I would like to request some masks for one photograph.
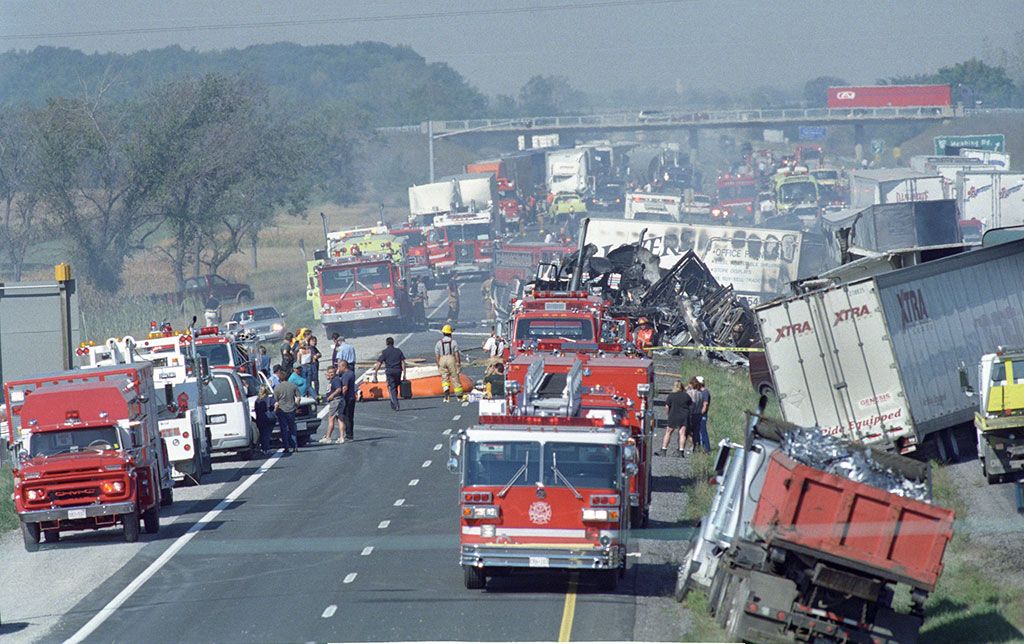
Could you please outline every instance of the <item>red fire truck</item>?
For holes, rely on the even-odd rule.
[[[534,414],[539,409],[537,401],[545,400],[549,408],[561,399],[561,409],[573,412],[569,415],[602,419],[630,429],[629,443],[635,447],[638,475],[629,479],[628,504],[631,527],[641,528],[647,525],[651,496],[653,443],[655,430],[653,408],[649,399],[654,377],[652,360],[643,357],[607,356],[584,353],[571,355],[520,355],[508,362],[506,380],[521,396],[510,396],[506,403],[511,413]],[[575,374],[580,369],[579,383]]]
[[[585,571],[594,576],[603,590],[613,590],[626,567],[626,489],[637,471],[635,448],[629,444],[629,430],[598,418],[544,412],[543,416],[481,416],[479,424],[452,437],[450,470],[461,475],[460,506],[460,560],[466,588],[484,588],[488,577],[518,570],[560,569]]]
[[[607,314],[607,303],[599,296],[583,292],[559,292],[537,291],[516,302],[513,308],[510,350],[512,356],[522,352],[549,351],[561,349],[578,352],[610,352],[617,353],[625,350],[631,337],[628,320],[614,318]]]
[[[389,233],[405,240],[406,251],[405,255],[406,271],[409,277],[416,277],[424,281],[428,286],[432,286],[434,281],[433,268],[430,263],[430,255],[427,244],[427,232],[429,228],[410,225],[403,227],[389,229]]]
[[[170,503],[171,473],[158,428],[152,365],[137,364],[88,370],[69,371],[4,383],[4,394],[7,410],[8,440],[14,451],[14,505],[20,519],[25,549],[31,552],[37,550],[41,533],[47,542],[59,541],[61,532],[112,527],[121,524],[126,542],[137,542],[141,522],[148,534],[158,533],[160,505]]]
[[[428,232],[429,260],[437,278],[445,278],[450,275],[480,275],[489,274],[493,268],[494,252],[493,219],[489,210],[480,212],[450,213],[436,216],[432,227]]]
[[[717,206],[712,209],[712,218],[723,219],[730,222],[753,222],[756,198],[758,193],[757,182],[754,176],[725,173],[719,176],[717,180]]]
[[[373,321],[386,321],[400,327],[411,318],[412,307],[400,268],[390,256],[375,254],[333,258],[327,259],[316,271],[316,289],[318,293],[322,321],[328,334],[338,331],[344,331],[345,327]]]
[[[221,333],[220,327],[215,326],[200,328],[195,334],[195,350],[197,355],[205,358],[210,368],[217,367],[231,367],[238,371],[251,374],[255,372],[256,367],[247,350],[235,337]]]

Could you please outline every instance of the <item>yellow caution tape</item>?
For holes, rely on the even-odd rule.
[[[644,351],[675,349],[705,350],[716,351],[746,352],[747,353],[764,352],[764,349],[759,347],[730,347],[710,345],[661,345],[663,346],[645,347]]]

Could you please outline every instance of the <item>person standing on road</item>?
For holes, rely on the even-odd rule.
[[[680,456],[684,455],[687,428],[687,424],[690,420],[693,401],[687,392],[683,390],[683,384],[682,380],[676,380],[671,393],[666,397],[667,415],[667,425],[661,449],[658,455],[663,455],[667,453],[673,432],[678,431],[678,452]]]
[[[260,450],[263,456],[267,456],[270,451],[272,433],[276,420],[275,416],[272,412],[271,407],[273,401],[271,389],[263,385],[259,391],[254,410],[257,428],[259,432]]]
[[[337,362],[339,363],[343,360],[349,363],[350,369],[354,370],[356,367],[356,352],[354,346],[347,342],[346,338],[343,336],[339,336],[340,342],[337,349]]]
[[[484,280],[481,285],[481,295],[485,313],[485,317],[487,324],[493,324],[495,318],[494,285],[494,278],[492,274]]]
[[[286,374],[290,374],[295,363],[295,359],[294,355],[291,350],[286,348],[282,352],[281,364]]]
[[[696,429],[696,436],[694,439],[694,448],[696,448],[698,442],[705,453],[711,453],[711,448],[707,426],[708,414],[710,408],[711,398],[711,392],[707,387],[703,376],[696,376],[695,379],[700,388],[700,394],[701,398],[699,411],[700,415],[699,423]]]
[[[485,372],[485,376],[493,372],[495,365],[499,364],[503,364],[503,355],[505,347],[505,341],[497,334],[496,327],[492,326],[490,335],[483,343],[482,348],[487,354],[487,366]]]
[[[342,443],[350,440],[354,440],[354,412],[356,401],[356,397],[357,385],[355,376],[349,364],[346,360],[339,360],[339,374],[341,382],[342,396],[344,402],[343,406],[344,422],[344,436],[337,442]]]
[[[502,399],[505,395],[505,389],[504,384],[505,380],[504,371],[504,364],[499,362],[493,368],[483,379],[485,390],[485,397],[488,399]]]
[[[332,348],[330,362],[330,366],[337,369],[338,355],[338,350],[341,343],[341,337],[339,333],[336,332],[331,334],[331,346]]]
[[[269,379],[271,390],[278,385],[281,381],[278,375],[278,371],[283,371],[283,366],[279,364],[273,366],[269,375]]]
[[[448,322],[453,323],[458,321],[460,306],[460,297],[458,281],[454,275],[450,279],[447,286]]]
[[[385,376],[392,409],[396,411],[400,410],[399,395],[399,390],[401,383],[405,379],[406,371],[405,357],[401,349],[394,347],[394,337],[386,337],[386,346],[379,356],[375,365],[373,375],[373,381],[377,382],[379,369],[383,364],[385,368]]]
[[[412,277],[409,290],[411,303],[413,310],[413,320],[416,325],[421,325],[426,324],[426,298],[427,294],[425,289],[418,277]]]
[[[307,348],[310,358],[304,373],[303,374],[309,385],[312,396],[319,397],[319,378],[320,358],[323,356],[318,348],[318,341],[316,336],[309,336],[307,343]]]
[[[257,362],[258,370],[269,377],[270,373],[270,358],[267,353],[267,349],[265,345],[260,345],[258,349]]]
[[[204,304],[204,319],[206,323],[206,326],[218,326],[220,319],[220,309],[221,303],[215,296],[211,294]]]
[[[452,337],[453,329],[449,323],[442,328],[443,337],[435,344],[435,360],[439,371],[444,402],[450,402],[450,394],[453,389],[458,398],[466,399],[461,382],[461,356],[458,344]]]
[[[690,415],[686,425],[689,429],[689,438],[690,446],[685,448],[685,454],[691,454],[696,445],[697,435],[700,423],[702,401],[700,384],[695,376],[688,381],[686,388],[686,392],[692,400],[692,405],[690,409]]]
[[[328,422],[327,431],[323,437],[317,441],[323,443],[331,443],[335,428],[339,421],[344,426],[345,419],[342,407],[344,401],[341,380],[338,374],[336,367],[332,366],[327,369],[328,394],[326,399],[328,406]],[[342,435],[342,430],[339,430],[339,441]]]
[[[274,407],[285,455],[298,450],[297,427],[295,415],[300,396],[299,391],[295,384],[286,379],[287,375],[279,368],[277,375],[281,382],[274,388],[273,392],[275,403]]]
[[[304,368],[300,365],[294,365],[292,374],[288,376],[287,381],[293,384],[297,389],[301,396],[308,396],[310,395],[308,383],[302,374]]]

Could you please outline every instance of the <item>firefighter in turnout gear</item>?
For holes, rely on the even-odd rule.
[[[441,385],[445,403],[449,402],[451,393],[454,388],[455,396],[463,400],[468,400],[468,396],[464,394],[461,381],[461,357],[458,344],[452,337],[453,330],[451,325],[447,324],[441,329],[443,336],[435,345],[435,358],[441,378]]]

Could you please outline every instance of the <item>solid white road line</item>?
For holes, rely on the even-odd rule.
[[[362,556],[367,556],[371,554],[373,552],[374,548],[373,546],[367,546],[362,550],[361,555]]]
[[[461,418],[461,414],[456,414],[458,415],[453,416],[453,421],[457,421]]]
[[[337,609],[337,605],[328,605],[324,610],[321,617],[326,619],[332,617],[336,613]]]
[[[66,643],[75,644],[82,642],[90,636],[140,588],[159,571],[202,530],[216,519],[219,514],[229,506],[272,467],[281,457],[283,451],[279,450],[266,461],[260,468],[234,489],[211,510],[191,526],[179,537],[155,560],[82,627],[68,639]]]
[[[347,574],[343,581],[344,584],[349,584],[353,582],[356,578],[357,577],[357,573],[353,572],[348,574]]]
[[[384,520],[379,523],[378,528],[379,529],[384,529],[388,528],[390,524],[390,520]]]
[[[404,498],[400,498],[395,501],[393,505],[396,507],[400,507],[404,504],[405,500]]]
[[[409,486],[414,486],[418,485],[419,481],[419,479],[413,479],[409,482]]]
[[[442,444],[436,444],[433,449],[435,451],[440,451],[442,448]]]
[[[431,465],[432,461],[431,460],[427,460],[422,464],[422,468],[427,468]]]

